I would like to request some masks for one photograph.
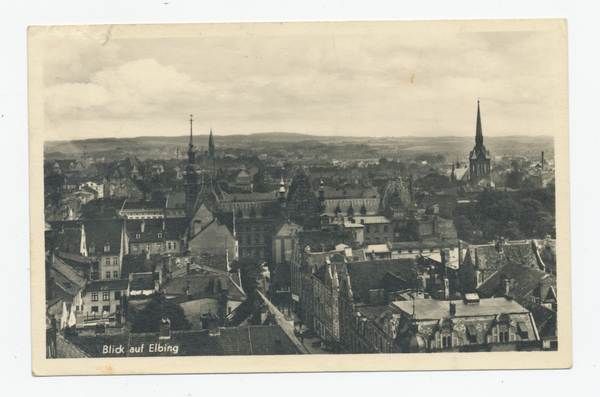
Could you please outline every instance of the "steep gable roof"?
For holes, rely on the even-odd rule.
[[[359,262],[350,262],[346,264],[350,278],[354,296],[358,301],[367,301],[369,297],[369,290],[374,289],[381,288],[382,282],[387,273],[390,273],[409,284],[414,280],[415,275],[413,269],[417,264],[416,259],[399,259],[379,260]]]
[[[500,296],[504,294],[503,281],[505,277],[509,279],[509,294],[516,299],[522,299],[533,300],[534,297],[545,298],[548,294],[548,289],[552,287],[556,290],[556,277],[538,269],[512,262],[508,262],[476,289],[483,296],[489,297],[494,296]]]

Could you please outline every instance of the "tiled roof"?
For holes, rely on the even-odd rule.
[[[167,196],[165,206],[168,209],[175,209],[186,208],[186,197],[185,193],[181,192],[179,193],[172,193]]]
[[[86,221],[85,224],[86,239],[89,255],[100,254],[115,255],[120,253],[121,247],[121,237],[123,226],[123,220],[117,219],[112,219],[108,220],[102,220]],[[90,252],[90,247],[93,243],[96,252]],[[108,243],[108,251],[105,251],[105,247]]]
[[[489,297],[494,296],[499,296],[504,295],[503,280],[506,276],[510,281],[509,294],[516,299],[531,299],[534,297],[546,296],[548,287],[553,286],[556,290],[556,278],[552,275],[538,269],[526,266],[513,262],[509,262],[501,268],[476,289],[483,296]]]
[[[406,242],[389,242],[387,243],[391,250],[406,250],[410,249],[415,250],[423,250],[443,248],[454,248],[458,246],[458,239],[450,238],[443,239],[430,239],[422,241]]]
[[[129,288],[131,291],[135,291],[154,290],[155,286],[155,278],[154,274],[150,273],[135,273],[130,275],[131,280],[129,284]]]
[[[164,200],[162,201],[127,201],[124,203],[123,210],[161,210],[165,208],[165,204]]]
[[[503,313],[509,314],[514,313],[524,313],[527,311],[514,300],[510,300],[503,298],[480,299],[479,303],[466,303],[463,301],[452,301],[456,306],[456,313],[453,317],[470,316],[497,315]],[[396,301],[391,303],[406,313],[413,314],[413,303],[416,318],[421,319],[440,319],[449,316],[449,302],[432,299],[419,299],[412,301]]]
[[[82,336],[69,339],[69,341],[92,357],[124,357],[147,356],[213,356],[236,355],[268,355],[299,354],[298,350],[278,325],[269,325],[267,326],[254,326],[235,328],[220,328],[218,334],[210,335],[208,330],[198,331],[173,331],[169,340],[160,340],[157,334],[133,334],[129,337],[125,335],[101,335],[90,337]],[[102,353],[103,346],[123,346],[124,354]],[[169,351],[156,352],[156,348],[158,344],[171,347]],[[139,353],[130,353],[130,347],[140,348],[144,343],[143,353],[139,348]],[[177,346],[177,354],[173,354],[173,346]],[[149,351],[152,344],[154,352]]]
[[[150,261],[146,259],[146,255],[142,253],[138,255],[123,255],[121,277],[126,278],[132,273],[137,273],[150,272],[154,271],[156,263],[158,257],[154,255],[150,257]]]
[[[163,221],[160,219],[154,219],[150,220],[128,220],[126,224],[126,229],[130,243],[162,242],[169,240],[179,240],[179,233],[173,233],[166,227],[168,222],[164,222],[165,227],[163,230]],[[144,224],[144,230],[142,233],[141,228],[142,224]]]
[[[166,283],[163,287],[166,294],[176,297],[177,295],[187,300],[187,289],[190,288],[192,299],[198,299],[210,297],[219,298],[223,289],[227,290],[228,299],[235,300],[241,300],[245,299],[245,295],[236,287],[228,275],[212,273],[214,274],[188,275],[173,278]]]
[[[54,254],[52,263],[55,281],[63,290],[71,295],[74,295],[86,285],[87,281],[84,277],[80,276],[76,271],[65,263],[62,259],[55,255]]]
[[[361,198],[333,199],[325,200],[325,208],[324,213],[330,216],[335,216],[338,205],[342,215],[346,216],[351,205],[354,212],[354,216],[360,216],[363,204],[366,210],[366,215],[376,215],[378,212],[380,204],[380,200],[377,198]]]
[[[519,300],[519,303],[528,310],[529,310],[533,317],[539,334],[540,338],[551,337],[557,336],[557,312],[543,306],[527,300]]]
[[[350,262],[346,265],[350,278],[354,297],[359,300],[367,301],[369,297],[369,290],[378,288],[384,276],[388,272],[393,274],[409,283],[414,279],[413,267],[417,265],[415,259],[390,259],[388,260],[379,260],[360,262]]]
[[[473,245],[469,247],[468,254],[472,262],[480,269],[498,269],[509,261],[523,264],[532,267],[537,268],[538,264],[531,242],[510,242],[502,244],[502,253],[494,244],[482,245]]]
[[[66,252],[74,254],[79,254],[81,250],[81,226],[76,224],[71,224],[68,226],[59,226],[55,223],[53,223],[54,235],[54,248],[56,248],[62,252]]]
[[[119,291],[126,290],[128,287],[129,281],[125,279],[116,279],[118,280],[113,280],[93,281],[85,288],[85,292],[100,291]]]

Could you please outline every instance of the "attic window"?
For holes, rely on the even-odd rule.
[[[527,325],[523,322],[518,322],[517,325],[518,332],[521,339],[528,339],[528,329]]]
[[[92,243],[89,247],[89,251],[90,253],[94,253],[95,251],[95,245]]]
[[[136,239],[139,239],[140,238],[140,234],[136,234]]]
[[[162,238],[162,233],[158,233],[158,238]]]
[[[110,245],[108,244],[107,243],[104,247],[104,252],[110,252]]]

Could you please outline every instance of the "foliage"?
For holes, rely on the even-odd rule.
[[[414,186],[426,190],[435,190],[448,188],[452,187],[448,177],[433,172],[419,178],[414,182]]]
[[[514,192],[507,192],[492,190],[487,190],[480,194],[476,203],[458,205],[454,211],[454,224],[457,230],[459,238],[472,242],[478,242],[478,232],[482,233],[483,238],[487,240],[502,236],[513,240],[527,238],[542,238],[548,235],[554,235],[555,221],[555,197],[554,188],[548,188],[541,189],[531,189]]]
[[[160,320],[167,317],[170,321],[172,331],[185,330],[191,329],[191,325],[185,316],[183,309],[178,305],[171,302],[164,297],[165,296],[161,294],[154,297],[150,303],[142,310],[136,313],[132,324],[131,332],[138,333],[147,333],[158,332]]]
[[[253,257],[243,257],[231,263],[231,269],[235,271],[240,270],[242,286],[246,294],[250,296],[257,290],[259,280],[263,277],[263,262]]]

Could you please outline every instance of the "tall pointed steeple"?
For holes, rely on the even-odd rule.
[[[214,154],[215,148],[213,140],[213,136],[212,129],[211,127],[209,138],[208,149],[209,153],[209,157],[212,161],[214,158]]]
[[[190,152],[193,148],[193,136],[192,131],[193,119],[193,115],[190,115],[190,140],[189,144],[190,150],[189,148]]]
[[[483,144],[483,138],[481,120],[480,112],[479,99],[478,101],[477,117],[476,134],[476,146],[482,146]]]

